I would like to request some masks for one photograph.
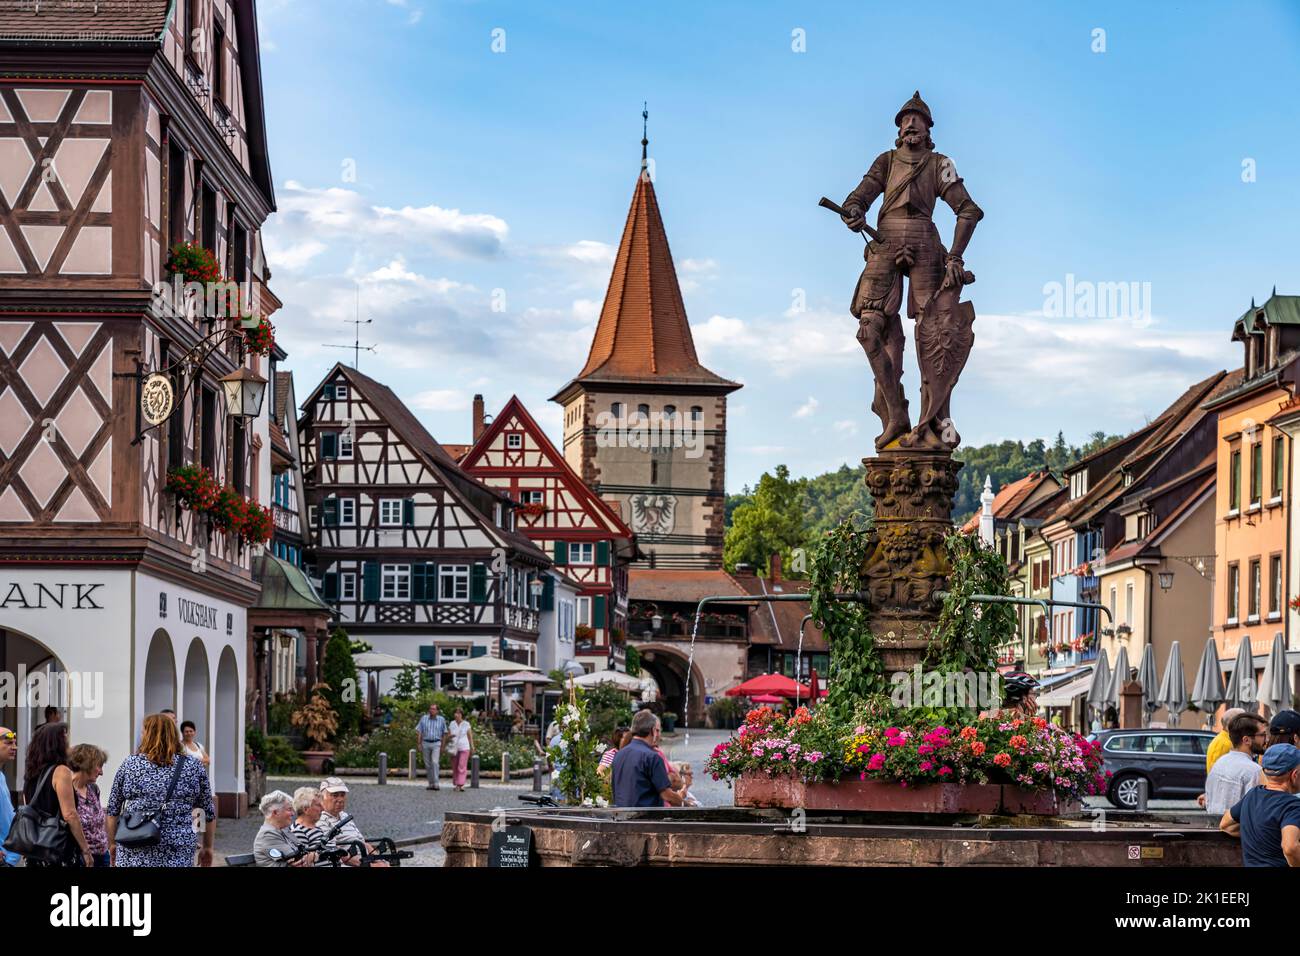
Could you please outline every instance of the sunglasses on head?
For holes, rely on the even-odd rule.
[[[6,741],[10,742],[16,740],[16,731],[8,731],[0,735],[0,741]]]

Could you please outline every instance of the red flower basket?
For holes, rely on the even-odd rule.
[[[265,544],[270,540],[274,528],[272,510],[260,506],[255,502],[247,501],[244,518],[238,534],[245,543],[252,544]]]
[[[171,469],[166,476],[165,491],[176,495],[179,505],[198,513],[207,513],[213,506],[219,497],[220,489],[216,481],[207,469],[196,465],[188,465]]]
[[[248,353],[264,356],[269,355],[275,345],[274,326],[264,315],[256,325],[244,326],[244,340],[245,348]]]
[[[212,252],[195,243],[181,242],[171,248],[166,266],[168,272],[181,275],[186,282],[216,282],[220,277],[220,269]]]

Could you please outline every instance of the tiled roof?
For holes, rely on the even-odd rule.
[[[1048,473],[1035,471],[1017,480],[1004,485],[995,495],[992,507],[995,518],[1009,518],[1014,512],[1048,475]],[[962,533],[970,533],[978,530],[981,511],[977,511],[961,528]]]
[[[734,577],[722,570],[689,570],[630,568],[629,573],[629,599],[636,601],[698,603],[703,597],[746,593]]]
[[[0,0],[0,39],[75,41],[155,41],[159,39],[167,22],[173,0],[38,0]]]
[[[453,460],[460,462],[471,449],[473,446],[469,444],[443,444],[442,448]]]
[[[782,650],[795,651],[799,648],[799,630],[802,625],[804,632],[802,647],[803,653],[824,652],[829,648],[820,628],[811,621],[804,623],[804,617],[809,613],[810,604],[804,601],[761,602],[751,613],[751,644],[770,644]],[[734,579],[745,592],[756,595],[769,594],[790,594],[807,592],[809,585],[808,581],[762,578],[751,574],[745,575],[736,574]]]
[[[276,405],[274,412],[275,420],[283,426],[287,423],[286,415],[288,398],[292,388],[293,377],[291,372],[286,371],[282,372],[276,371],[275,393]],[[296,410],[294,412],[296,418]]]
[[[592,345],[585,365],[575,382],[614,382],[706,385],[733,389],[741,387],[704,368],[698,359],[653,185],[648,176],[639,175]]]

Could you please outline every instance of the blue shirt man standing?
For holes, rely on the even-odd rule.
[[[428,783],[426,789],[439,790],[439,769],[442,741],[447,731],[447,721],[439,714],[437,703],[431,703],[427,714],[421,716],[416,728],[419,737],[426,768]]]
[[[1262,762],[1263,784],[1247,792],[1243,798],[1224,813],[1219,826],[1222,831],[1241,840],[1243,864],[1248,867],[1300,867],[1300,801],[1295,797],[1300,790],[1300,749],[1289,743],[1277,743],[1265,750]]]
[[[0,844],[7,840],[15,813],[7,782],[0,774]],[[15,757],[17,749],[15,731],[0,726],[0,771]],[[22,858],[18,854],[5,850],[0,858],[5,866],[17,866]]]
[[[686,787],[676,790],[672,788],[664,758],[655,747],[660,735],[660,720],[654,713],[648,710],[641,710],[634,716],[631,726],[633,738],[627,747],[622,748],[614,758],[611,775],[614,807],[662,807],[665,803],[678,807],[683,803]]]

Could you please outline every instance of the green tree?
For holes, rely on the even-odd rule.
[[[763,473],[750,501],[737,507],[724,541],[724,566],[732,571],[738,563],[748,563],[757,568],[766,569],[772,553],[781,553],[787,565],[791,549],[804,545],[804,494],[806,479],[791,481],[787,465],[777,465],[775,474]]]
[[[351,643],[346,632],[339,627],[333,631],[326,647],[322,668],[323,680],[330,688],[323,694],[338,717],[337,737],[342,737],[359,732],[362,715],[357,672],[352,656]]]

